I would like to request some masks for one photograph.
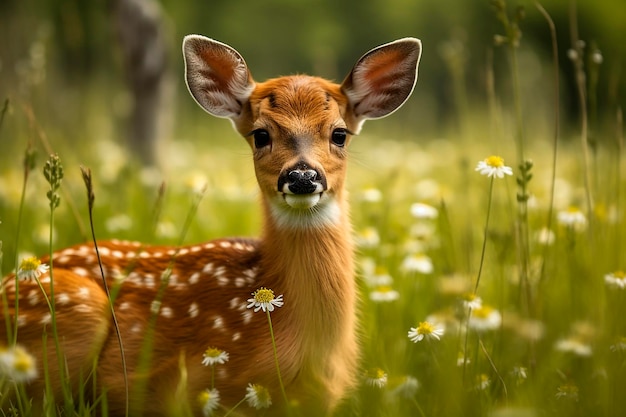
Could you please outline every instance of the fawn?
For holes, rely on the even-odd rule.
[[[170,415],[184,396],[195,415],[201,415],[197,395],[214,384],[220,395],[220,403],[226,411],[242,399],[250,382],[267,386],[275,402],[266,413],[282,415],[285,405],[280,394],[267,316],[246,307],[250,294],[262,286],[284,296],[284,305],[271,313],[280,372],[290,403],[299,405],[302,415],[328,416],[357,381],[359,352],[356,331],[356,295],[353,264],[353,249],[345,184],[348,144],[365,120],[384,117],[395,111],[409,98],[416,82],[422,42],[408,37],[375,48],[360,58],[342,84],[306,75],[285,76],[256,83],[241,55],[233,48],[204,36],[188,35],[183,42],[187,87],[198,104],[211,115],[229,119],[251,147],[264,217],[261,239],[224,239],[183,247],[144,246],[138,243],[112,240],[97,243],[106,284],[114,289],[113,306],[123,343],[130,390],[131,415]],[[42,364],[46,363],[50,387],[57,400],[62,397],[60,377],[66,375],[73,387],[92,377],[98,393],[105,393],[109,415],[124,415],[126,397],[120,348],[94,245],[82,244],[53,253],[54,300],[60,347],[65,369],[61,375],[56,349],[50,338],[51,312],[35,280],[19,280],[12,274],[2,282],[8,304],[1,307],[18,326],[17,341],[36,357],[40,378],[28,385],[28,391],[40,396],[45,387]],[[211,346],[229,353],[229,361],[211,371],[202,364],[204,351]],[[155,318],[151,359],[144,373],[138,366],[151,315]],[[50,275],[44,272],[39,281],[50,297]],[[6,325],[1,325],[0,334],[6,341]],[[48,339],[45,350],[42,344],[44,331]],[[144,390],[132,389],[143,381]],[[163,285],[163,297],[155,301]],[[238,410],[253,411],[243,405]]]

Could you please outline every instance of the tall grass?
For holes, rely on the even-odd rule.
[[[579,156],[589,150],[585,118],[580,133],[582,142],[560,137],[558,117],[552,134],[525,122],[533,116],[520,112],[527,97],[518,90],[512,102],[492,107],[488,114],[459,103],[466,126],[461,137],[428,138],[400,136],[392,118],[385,122],[387,137],[365,133],[353,141],[349,177],[355,233],[359,244],[357,279],[361,293],[362,383],[337,412],[339,416],[540,416],[626,415],[622,394],[626,388],[626,306],[624,237],[626,228],[623,194],[625,187],[621,109],[615,110],[615,117],[598,117],[595,122],[608,121],[609,127],[596,126],[593,152],[595,164]],[[246,145],[229,139],[207,145],[176,140],[167,143],[168,193],[159,192],[162,175],[129,164],[132,158],[113,142],[101,141],[101,157],[82,155],[92,167],[94,182],[99,183],[96,202],[89,209],[98,238],[114,237],[175,245],[222,236],[258,234],[260,222],[255,197],[255,184]],[[40,253],[84,240],[85,213],[78,216],[64,201],[86,208],[74,147],[56,144],[54,149],[65,161],[64,200],[47,220],[44,178],[30,173],[27,188],[23,169],[10,154],[1,151],[0,228],[5,271],[14,268],[26,253]],[[73,415],[71,409],[79,410],[79,415],[107,415],[106,396],[91,399],[86,381],[75,398],[64,398],[64,408],[48,402],[45,408],[50,415]],[[23,386],[0,376],[0,415],[33,415]],[[516,50],[525,46],[516,37],[524,22],[499,15],[506,31],[504,46],[511,49],[507,66],[513,86],[525,75],[517,69]],[[27,149],[29,134],[19,127],[32,116],[16,107],[10,115],[3,109],[0,135]],[[496,153],[513,166],[514,178],[489,180],[473,170],[476,162]],[[425,338],[414,344],[406,333],[421,322],[433,323],[446,331],[440,339]],[[500,120],[501,128],[476,141],[472,133],[495,123],[493,118]],[[575,39],[575,71],[584,71],[585,51]],[[186,203],[197,192],[196,183],[210,182],[203,202]],[[482,300],[482,307],[467,307],[471,292]],[[49,350],[56,347],[53,333],[41,338]],[[585,83],[579,84],[580,100],[586,104]],[[18,391],[14,400],[4,399],[9,391]],[[499,13],[507,13],[506,5],[498,2]],[[546,68],[553,68],[556,62],[544,62]],[[41,228],[52,231],[41,238]],[[180,416],[189,411],[181,405]],[[223,137],[236,136],[224,130]],[[550,102],[557,115],[559,106]],[[455,95],[465,101],[463,91]],[[16,321],[6,324],[15,330]]]

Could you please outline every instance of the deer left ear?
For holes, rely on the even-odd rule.
[[[358,123],[359,129],[364,120],[385,117],[401,107],[411,94],[417,79],[417,71],[421,53],[421,40],[413,38],[404,38],[375,48],[360,58],[342,84],[341,89],[348,99],[353,113]]]

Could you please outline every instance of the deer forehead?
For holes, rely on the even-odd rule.
[[[267,128],[266,124],[290,133],[311,134],[321,133],[326,129],[330,135],[330,129],[335,125],[346,127],[344,119],[348,101],[341,91],[339,86],[322,78],[302,75],[297,75],[273,79],[258,84],[250,99],[253,128]]]

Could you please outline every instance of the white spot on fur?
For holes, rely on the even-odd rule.
[[[110,256],[111,252],[111,250],[107,247],[99,247],[98,250],[101,256]]]
[[[193,285],[198,283],[201,275],[199,272],[195,272],[189,277],[188,281],[190,285]]]
[[[68,304],[71,300],[70,296],[66,293],[59,293],[56,297],[56,302],[59,304],[63,305]]]
[[[74,307],[74,309],[75,311],[81,313],[89,313],[93,310],[92,309],[89,305],[85,304],[79,304]]]
[[[241,337],[241,333],[237,332],[235,332],[232,336],[232,341],[234,342],[238,341]]]
[[[18,327],[22,327],[26,325],[27,323],[27,319],[26,315],[19,315],[17,321],[17,323]]]
[[[194,246],[190,248],[190,250],[192,253],[196,253],[201,251],[202,249],[202,247],[200,246]]]
[[[245,324],[249,324],[253,316],[253,311],[249,309],[245,309],[247,310],[242,313],[243,323]]]
[[[35,290],[35,289],[30,291],[27,298],[30,305],[34,306],[35,305],[39,303],[39,290]]]
[[[124,311],[128,310],[131,306],[132,305],[128,302],[123,302],[119,305],[118,310],[120,311]]]
[[[244,250],[244,246],[243,244],[239,242],[235,242],[233,245],[233,248],[240,251]]]
[[[207,263],[203,268],[202,272],[206,274],[210,274],[213,272],[214,266],[212,263]]]
[[[232,247],[231,242],[227,241],[221,241],[219,244],[220,247],[225,249],[230,248]]]
[[[219,266],[221,267],[216,268],[213,274],[214,274],[215,277],[218,278],[225,275],[226,273],[226,268],[223,266]]]
[[[89,299],[90,297],[90,292],[88,288],[86,287],[79,287],[77,291],[77,295],[80,297],[84,299]]]
[[[175,249],[171,249],[167,251],[167,255],[170,256],[174,256],[176,254],[176,250]]]
[[[215,244],[211,242],[204,244],[204,248],[209,250],[215,248]]]
[[[224,328],[224,321],[222,317],[220,316],[215,316],[213,326],[214,329],[218,329],[223,330]]]
[[[111,254],[114,258],[118,258],[119,259],[124,258],[124,254],[123,252],[118,250],[115,250],[111,252]]]
[[[62,255],[57,258],[56,256],[55,259],[55,263],[59,263],[60,264],[64,263],[68,263],[70,259],[70,256],[64,255]]]
[[[164,306],[160,309],[160,313],[162,317],[167,318],[172,318],[173,316],[173,310],[169,307]]]
[[[133,333],[137,333],[141,332],[142,328],[142,325],[140,323],[136,323],[131,327],[130,331]]]
[[[151,256],[156,257],[162,257],[164,254],[161,252],[155,252],[151,254],[153,255]]]
[[[199,313],[199,309],[198,304],[194,302],[189,306],[188,311],[190,317],[193,318],[197,317]]]
[[[232,309],[234,309],[238,308],[241,304],[241,299],[238,297],[234,297],[236,298],[231,299],[229,303],[229,307]]]
[[[149,252],[143,251],[141,253],[140,251],[139,257],[145,259],[150,258],[152,256]]]
[[[234,283],[236,287],[240,288],[245,286],[246,282],[244,278],[238,277],[234,279]]]
[[[230,281],[229,280],[228,278],[221,276],[219,276],[215,279],[217,279],[218,285],[223,286],[224,286],[228,285]]]
[[[81,267],[73,267],[72,270],[73,273],[82,277],[86,277],[89,276],[89,273],[85,268]]]
[[[50,324],[51,322],[51,314],[48,312],[46,312],[41,318],[39,321],[40,324],[45,325]]]
[[[185,248],[181,248],[178,253],[179,256],[183,256],[188,254],[189,253],[189,249]]]

